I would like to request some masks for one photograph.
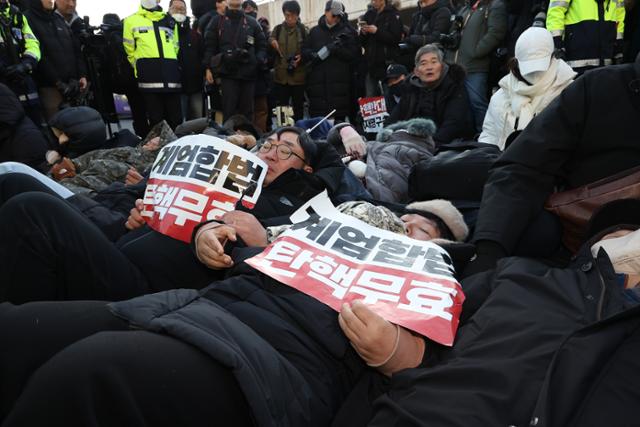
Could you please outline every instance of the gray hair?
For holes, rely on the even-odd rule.
[[[415,56],[415,66],[419,65],[420,59],[423,55],[430,53],[434,53],[437,57],[439,62],[443,64],[444,58],[444,54],[442,50],[435,44],[427,44],[418,49]]]

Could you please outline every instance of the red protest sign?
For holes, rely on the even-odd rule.
[[[250,265],[279,281],[309,295],[339,311],[342,303],[360,299],[374,311],[389,321],[408,328],[444,345],[452,345],[458,325],[464,297],[461,287],[452,275],[451,261],[445,251],[432,243],[415,240],[373,227],[339,212],[321,195],[302,207],[292,218],[294,226],[283,234],[260,254],[246,261]]]
[[[386,105],[385,98],[381,96],[377,97],[359,98],[358,102],[363,119],[363,127],[366,133],[377,133],[383,128],[385,119],[388,115]]]
[[[259,158],[245,150],[218,138],[204,135],[184,137],[162,148],[152,167],[150,177],[145,191],[142,215],[152,228],[166,235],[190,243],[192,231],[201,222],[218,218],[227,212],[234,210],[237,202],[241,199],[245,207],[252,208],[259,197],[267,167]]]

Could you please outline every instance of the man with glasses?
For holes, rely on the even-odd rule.
[[[126,235],[114,245],[90,220],[61,199],[38,192],[30,192],[13,197],[0,208],[0,218],[10,219],[12,226],[0,228],[0,253],[13,254],[0,265],[0,289],[0,300],[20,303],[36,300],[87,299],[118,300],[172,288],[201,288],[225,274],[207,267],[197,259],[189,245],[145,227],[137,208],[142,206],[140,199],[125,226],[131,230],[140,229]],[[345,169],[338,154],[329,143],[316,144],[302,129],[290,127],[280,129],[269,136],[257,155],[269,166],[261,195],[254,208],[249,213],[239,203],[236,210],[223,216],[220,223],[232,225],[236,236],[248,246],[256,246],[266,238],[265,227],[287,223],[288,217],[313,196],[326,189],[333,194]],[[204,223],[195,233],[203,232],[216,227],[217,223]],[[10,288],[10,283],[21,284]],[[40,230],[37,234],[27,230]],[[198,243],[203,242],[198,233]]]

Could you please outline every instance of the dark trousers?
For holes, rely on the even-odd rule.
[[[166,236],[146,226],[142,229],[126,235],[117,242],[117,247],[126,257],[143,275],[154,290],[164,290],[182,288],[191,288],[200,289],[217,280],[221,280],[224,276],[224,270],[213,270],[208,268],[197,259],[189,244]]]
[[[129,330],[128,324],[112,315],[103,302],[34,302],[18,306],[0,304],[0,362],[3,426],[64,426],[68,427],[117,426],[200,426],[221,425],[252,426],[249,407],[231,371],[192,346],[172,337],[150,332]]]
[[[244,115],[247,119],[252,120],[254,112],[254,93],[255,81],[239,80],[223,77],[221,80],[221,96],[222,108],[224,120],[228,119],[232,116],[238,114]]]
[[[26,193],[24,209],[29,210],[34,222],[42,226],[43,234],[29,234],[26,245],[36,245],[28,252],[24,247],[18,253],[11,239],[18,239],[20,230],[8,224],[0,225],[0,229],[7,228],[6,239],[0,241],[0,251],[5,250],[17,257],[38,254],[37,262],[29,264],[29,259],[19,259],[23,268],[29,268],[28,275],[34,277],[25,284],[34,287],[12,285],[13,280],[21,284],[21,274],[19,270],[9,272],[11,265],[0,258],[0,301],[10,301],[16,303],[39,300],[82,299],[121,299],[146,293],[179,288],[201,288],[224,277],[224,271],[211,270],[198,261],[188,244],[163,235],[147,227],[126,234],[115,245],[108,240],[101,231],[71,204],[63,200],[47,187],[34,178],[20,173],[10,173],[0,176],[0,219],[14,220],[21,226],[31,220],[19,217],[20,204],[14,203],[4,210],[3,205],[14,197]],[[53,280],[61,273],[56,270],[64,267],[64,271],[72,275],[78,272],[82,265],[86,265],[85,277],[72,282],[85,279],[89,286],[97,281],[102,282],[104,289],[85,290],[97,293],[77,295],[79,288],[70,293],[65,279]],[[75,259],[63,259],[71,265],[45,264],[49,257],[57,254],[50,254],[52,245],[70,246],[70,238],[77,235],[75,244],[88,245],[68,249],[76,252]],[[125,276],[130,269],[136,273],[120,284],[119,268]],[[103,252],[106,258],[92,258],[93,251]],[[47,269],[51,270],[48,279],[39,284],[35,282],[45,277]],[[60,233],[51,232],[48,228],[63,229]],[[11,295],[3,296],[2,292],[11,290]],[[12,275],[4,280],[4,272]],[[61,242],[53,242],[53,238],[59,238]],[[43,194],[52,196],[44,199]],[[127,286],[132,293],[127,294]],[[110,261],[111,253],[115,257]],[[79,215],[82,220],[76,221]],[[37,241],[47,243],[41,245]],[[141,283],[131,283],[137,280]]]
[[[287,85],[275,84],[274,87],[276,93],[278,105],[281,106],[285,106],[292,105],[294,113],[294,120],[297,121],[303,119],[304,115],[305,89],[304,85]]]
[[[0,301],[8,301],[18,304],[31,301],[89,299],[120,300],[151,292],[146,280],[134,265],[107,238],[102,232],[81,213],[59,197],[41,192],[28,192],[9,198],[0,209]]]
[[[172,129],[175,129],[178,125],[182,123],[182,118],[181,93],[155,93],[143,92],[142,94],[150,127],[151,127],[165,119]]]

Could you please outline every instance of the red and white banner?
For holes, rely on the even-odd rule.
[[[339,212],[331,203],[326,194],[322,193],[311,200],[291,216],[293,226],[279,237],[260,254],[246,261],[250,265],[277,280],[317,299],[339,312],[343,303],[360,299],[374,311],[385,319],[421,334],[441,344],[451,346],[454,340],[464,299],[462,289],[454,277],[452,261],[444,249],[432,243],[413,239],[371,226],[355,218]]]
[[[219,218],[225,213],[234,210],[237,202],[242,199],[242,204],[249,209],[253,208],[260,194],[268,166],[257,157],[246,150],[219,138],[205,135],[196,135],[183,137],[161,149],[153,165],[144,196],[144,208],[142,215],[152,228],[161,233],[182,241],[190,242],[193,229],[202,222]]]
[[[382,95],[378,97],[359,98],[358,102],[359,102],[360,109],[363,119],[363,128],[366,133],[378,133],[384,126],[384,121],[388,114],[385,99]]]

